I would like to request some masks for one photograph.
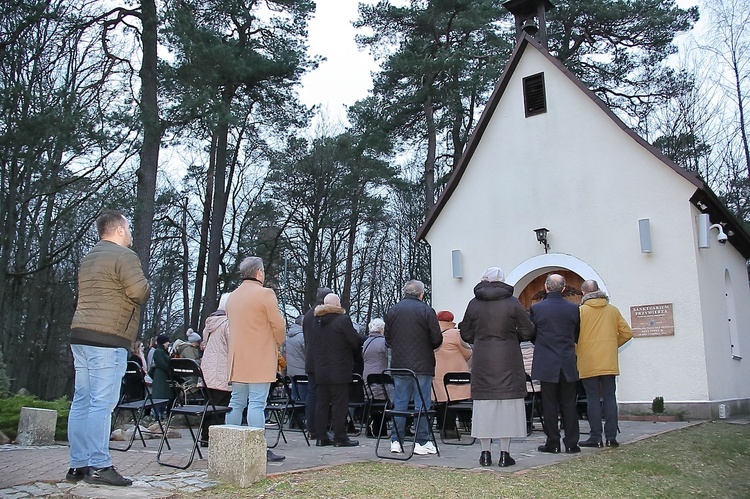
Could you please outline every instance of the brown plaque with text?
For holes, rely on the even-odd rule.
[[[660,304],[636,306],[631,307],[631,324],[632,332],[634,337],[654,336],[663,336],[674,335],[673,304],[669,303],[667,304]]]

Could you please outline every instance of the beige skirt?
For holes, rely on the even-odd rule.
[[[478,438],[518,438],[527,436],[526,417],[524,399],[493,400],[473,400],[472,432],[470,436]]]

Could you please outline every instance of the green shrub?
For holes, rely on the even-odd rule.
[[[17,432],[21,408],[26,407],[49,409],[57,410],[57,420],[55,436],[55,440],[67,440],[67,423],[70,406],[70,401],[65,396],[53,401],[48,401],[40,400],[34,396],[16,395],[8,398],[0,399],[0,431],[4,432],[7,436],[14,440],[17,435]]]
[[[664,401],[663,397],[659,396],[654,398],[652,404],[652,412],[656,414],[661,414],[663,413],[665,408],[664,405]]]

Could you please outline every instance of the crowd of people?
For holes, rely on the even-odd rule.
[[[481,441],[480,466],[493,465],[491,441],[499,444],[498,467],[516,464],[510,453],[511,439],[528,435],[527,373],[540,384],[546,442],[538,448],[539,452],[561,453],[561,439],[567,453],[580,452],[580,447],[616,447],[617,415],[614,378],[619,374],[617,350],[633,336],[628,325],[595,280],[584,281],[581,307],[563,298],[566,281],[560,274],[550,274],[545,281],[545,298],[525,310],[499,267],[489,267],[483,274],[458,326],[449,310],[436,312],[424,302],[425,286],[419,279],[404,283],[401,300],[389,309],[384,318],[373,318],[363,336],[342,306],[339,296],[324,286],[317,290],[315,305],[286,330],[274,290],[264,287],[265,271],[261,257],[246,257],[239,266],[242,282],[232,293],[221,296],[218,309],[207,318],[202,336],[189,329],[184,340],[171,341],[167,334],[153,338],[148,353],[136,339],[140,306],[148,299],[149,287],[136,254],[128,248],[132,242],[128,219],[119,211],[106,211],[96,220],[100,241],[82,261],[79,276],[79,298],[71,330],[71,346],[75,363],[75,391],[69,418],[70,462],[67,480],[125,486],[133,482],[121,476],[112,465],[108,447],[111,414],[123,389],[140,398],[143,387],[119,385],[128,359],[142,367],[154,398],[175,399],[169,375],[169,357],[178,356],[200,362],[211,403],[231,408],[225,417],[207,418],[201,430],[201,445],[209,446],[209,425],[226,424],[265,428],[267,397],[281,370],[289,377],[307,376],[306,385],[292,384],[292,397],[305,401],[305,419],[294,420],[320,446],[350,447],[360,445],[348,433],[350,384],[355,373],[366,379],[389,368],[411,370],[416,376],[393,375],[393,409],[405,411],[412,403],[417,412],[425,405],[446,403],[448,394],[441,378],[448,372],[471,372],[470,387],[450,387],[450,400],[472,400],[472,418],[459,423],[471,426],[471,436]],[[419,455],[437,454],[428,418],[416,418],[413,453]],[[575,388],[580,379],[585,387],[591,431],[589,439],[580,443]],[[404,438],[411,431],[406,417],[395,417],[390,430],[390,453],[403,453]],[[455,432],[460,414],[439,411],[438,424],[446,437]],[[367,423],[369,436],[381,429],[376,412]],[[377,384],[367,392],[378,400],[386,395]],[[268,461],[279,461],[286,458],[267,450]],[[560,434],[559,416],[565,433]]]

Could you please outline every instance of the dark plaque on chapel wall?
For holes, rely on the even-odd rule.
[[[665,336],[674,335],[673,303],[661,304],[634,306],[630,307],[631,315],[631,326],[634,337],[657,336]]]

